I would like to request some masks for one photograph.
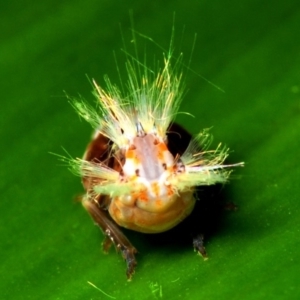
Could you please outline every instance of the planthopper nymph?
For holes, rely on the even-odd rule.
[[[170,51],[167,55],[162,55],[162,65],[153,70],[144,63],[128,56],[126,64],[127,82],[121,90],[106,77],[106,87],[102,88],[94,80],[93,83],[97,104],[95,109],[82,100],[72,100],[72,104],[82,118],[89,122],[96,131],[86,150],[82,159],[69,159],[70,168],[77,174],[81,176],[86,193],[82,198],[82,204],[94,221],[102,230],[105,236],[103,248],[106,252],[113,243],[127,263],[126,278],[131,279],[136,267],[136,250],[122,231],[122,227],[139,232],[151,234],[159,233],[169,230],[185,219],[192,211],[196,201],[194,193],[196,187],[226,182],[234,166],[243,166],[243,162],[229,165],[223,164],[230,150],[221,144],[214,150],[208,149],[211,139],[207,130],[203,130],[193,138],[183,127],[173,122],[183,97],[182,76],[180,68],[182,63],[180,58],[173,59]],[[194,246],[198,252],[203,254],[203,247],[201,242],[194,241]]]

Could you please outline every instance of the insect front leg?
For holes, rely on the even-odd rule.
[[[101,208],[97,202],[83,197],[82,203],[84,207],[88,212],[94,221],[96,225],[100,227],[105,235],[105,239],[103,243],[103,250],[107,252],[111,245],[114,244],[117,250],[120,251],[127,264],[127,268],[126,273],[128,280],[131,280],[132,276],[134,273],[137,262],[136,263],[135,255],[137,252],[136,248],[129,241],[121,230],[117,225],[110,217],[107,211]]]

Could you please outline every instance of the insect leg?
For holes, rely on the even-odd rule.
[[[208,258],[205,247],[204,246],[204,236],[201,234],[200,234],[193,238],[193,244],[194,250],[198,252],[205,260],[208,259]]]
[[[135,254],[138,252],[122,232],[120,228],[116,225],[110,217],[107,211],[103,210],[96,202],[83,198],[82,203],[84,207],[88,212],[94,221],[102,230],[106,237],[103,243],[103,248],[106,252],[113,243],[119,252],[120,251],[127,264],[127,269],[126,273],[128,280],[131,280],[133,274],[134,274],[136,263]]]

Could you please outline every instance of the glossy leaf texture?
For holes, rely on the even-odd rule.
[[[300,10],[298,1],[191,1],[187,2],[161,1],[67,1],[35,2],[29,0],[21,2],[11,1],[1,6],[1,69],[1,148],[0,255],[2,259],[0,270],[0,283],[1,299],[263,299],[296,299],[300,297],[299,277],[300,265],[298,250],[300,225],[299,149],[300,133],[300,48],[299,30]],[[79,178],[74,177],[51,152],[65,155],[64,148],[74,157],[81,156],[91,136],[91,128],[78,117],[66,99],[64,91],[71,96],[81,96],[92,101],[91,86],[85,74],[103,86],[103,75],[107,73],[113,82],[118,82],[119,78],[114,57],[115,52],[120,70],[125,64],[123,39],[131,52],[130,8],[133,12],[134,28],[155,41],[138,36],[141,53],[146,51],[148,64],[162,57],[162,51],[155,43],[166,49],[169,45],[175,12],[174,56],[184,53],[184,60],[188,63],[195,32],[197,37],[190,68],[184,66],[186,94],[180,110],[194,115],[179,114],[176,120],[194,134],[205,128],[211,128],[215,146],[221,141],[231,148],[230,162],[245,161],[245,168],[237,170],[229,184],[215,193],[213,201],[232,202],[239,206],[238,212],[222,211],[212,222],[213,229],[205,240],[209,259],[205,261],[193,252],[192,243],[183,243],[175,236],[167,240],[128,231],[128,236],[139,250],[137,270],[132,281],[126,282],[125,264],[112,248],[108,256],[101,252],[102,235],[75,198],[83,191]],[[221,88],[223,92],[205,80],[201,76]],[[126,82],[125,74],[121,70],[120,77]]]

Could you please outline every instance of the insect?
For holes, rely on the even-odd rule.
[[[225,183],[234,167],[243,165],[243,163],[229,165],[223,164],[230,150],[221,144],[214,150],[208,150],[211,139],[208,130],[203,130],[193,138],[183,127],[173,123],[183,96],[182,75],[178,70],[179,63],[177,59],[172,67],[172,55],[164,56],[161,69],[154,71],[139,62],[129,59],[126,64],[128,79],[125,94],[106,77],[106,88],[101,88],[94,80],[93,82],[98,108],[95,109],[82,100],[73,100],[72,104],[80,115],[93,126],[95,133],[82,159],[71,159],[69,163],[72,170],[81,176],[86,193],[82,198],[82,204],[94,221],[102,230],[105,236],[103,248],[106,252],[113,244],[122,255],[127,265],[126,273],[129,280],[131,279],[136,267],[136,250],[122,231],[121,227],[144,233],[153,234],[166,231],[174,227],[186,218],[193,210],[196,200],[194,195],[195,187],[205,185],[213,185],[217,183]],[[192,244],[200,254],[205,252],[201,237]]]

